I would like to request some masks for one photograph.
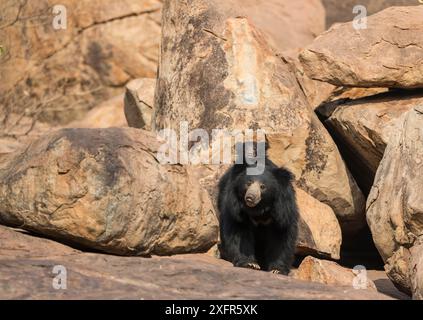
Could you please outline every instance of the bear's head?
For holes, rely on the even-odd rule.
[[[292,177],[291,173],[283,168],[279,168],[271,161],[267,158],[267,144],[254,143],[249,146],[245,144],[237,150],[237,161],[233,168],[233,175],[235,190],[238,200],[242,207],[242,211],[254,224],[259,225],[267,224],[271,222],[272,211],[275,206],[275,202],[281,194],[281,188],[291,181]],[[249,168],[257,168],[261,166],[261,170],[259,174],[249,174]],[[261,149],[261,152],[256,151]]]
[[[264,161],[265,166],[261,173],[253,175],[249,174],[247,169],[257,164],[251,162],[249,163],[245,162],[234,166],[235,184],[235,190],[238,200],[242,205],[242,211],[256,224],[266,224],[271,222],[271,210],[273,209],[276,198],[279,193],[279,182],[277,178],[278,170],[266,157]]]
[[[237,187],[237,194],[239,198],[243,203],[247,209],[252,209],[249,211],[259,211],[264,208],[273,204],[276,195],[278,190],[278,182],[274,175],[272,171],[266,170],[260,175],[248,175],[244,169],[238,176],[236,185]]]

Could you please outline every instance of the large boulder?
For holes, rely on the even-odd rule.
[[[303,66],[300,61],[299,58],[300,51],[296,50],[291,50],[289,51],[284,51],[283,56],[284,60],[290,65],[292,70],[296,77],[299,85],[311,107],[315,109],[321,104],[329,99],[336,92],[338,88],[328,83],[315,80],[311,79],[305,72]]]
[[[399,133],[396,127],[397,120],[402,115],[416,106],[423,104],[423,92],[419,91],[414,93],[400,92],[395,92],[385,93],[361,99],[349,101],[336,107],[326,123],[333,136],[349,151],[347,159],[352,168],[352,172],[364,193],[368,193],[373,183],[374,177],[385,150],[390,135]]]
[[[330,207],[320,202],[297,187],[296,192],[297,202],[300,215],[299,226],[299,234],[297,242],[297,248],[296,253],[304,256],[309,254],[322,257],[334,259],[339,259],[342,240],[341,230],[339,224],[333,211]]]
[[[141,77],[155,77],[159,51],[160,34],[161,0],[124,1],[106,0],[64,0],[59,3],[51,0],[29,1],[4,0],[0,4],[2,18],[0,32],[0,72],[2,80],[0,84],[0,113],[18,117],[27,116],[34,122],[46,122],[54,125],[65,124],[83,117],[86,112],[103,101],[122,93],[122,89],[129,80]],[[53,7],[60,4],[59,9],[66,9],[66,20],[53,13]],[[67,20],[66,29],[55,29],[53,22]],[[7,118],[4,126],[10,125]]]
[[[337,285],[349,287],[356,289],[377,291],[376,287],[373,281],[368,278],[365,270],[360,270],[354,271],[350,269],[343,267],[332,261],[321,260],[314,257],[308,256],[302,262],[298,268],[294,273],[294,278],[309,281],[321,283],[329,285]],[[362,275],[358,273],[362,271]]]
[[[381,256],[386,263],[385,268],[389,276],[398,287],[405,292],[411,293],[411,283],[417,279],[422,274],[415,274],[410,266],[410,259],[414,257],[413,246],[420,243],[423,232],[423,200],[421,193],[423,186],[423,105],[418,105],[402,116],[396,134],[391,134],[382,160],[376,174],[374,183],[367,201],[367,219],[376,246]]]
[[[364,198],[354,180],[348,172],[335,144],[308,104],[288,64],[280,57],[274,53],[260,32],[255,29],[247,19],[238,17],[231,17],[226,11],[222,12],[207,1],[197,0],[188,3],[184,1],[165,1],[163,11],[162,49],[155,98],[155,114],[153,126],[155,130],[173,129],[179,132],[181,123],[186,121],[190,130],[201,128],[210,134],[216,129],[226,129],[230,131],[250,129],[261,129],[266,131],[269,144],[269,156],[276,164],[287,166],[296,176],[298,185],[318,200],[331,206],[340,221],[343,230],[353,233],[365,224],[364,209]]]
[[[343,1],[335,0],[321,0],[326,10],[326,25],[328,28],[334,23],[339,22],[343,22],[352,21],[359,14],[352,11],[354,7],[359,5],[365,7],[368,15],[371,15],[382,10],[392,6],[415,6],[418,2],[415,0],[341,0]]]
[[[337,24],[321,35],[308,47],[300,54],[300,59],[304,66],[305,72],[313,79],[324,81],[339,86],[376,87],[423,88],[423,56],[422,52],[423,42],[423,6],[414,6],[412,7],[392,7],[368,17],[368,28],[355,30],[352,23]]]
[[[33,142],[22,152],[10,155],[0,164],[0,223],[23,228],[62,241],[76,244],[89,248],[122,255],[164,255],[194,252],[205,252],[217,242],[218,226],[213,206],[206,191],[202,189],[187,167],[182,166],[162,165],[155,156],[162,143],[152,133],[130,128],[111,128],[107,129],[63,129],[45,136]]]
[[[139,257],[124,257],[94,253],[85,253],[45,239],[0,226],[0,299],[29,299],[33,300],[88,299],[207,299],[322,299],[330,300],[339,299],[345,300],[361,299],[391,299],[386,295],[369,291],[358,291],[351,288],[332,286],[296,280],[285,276],[239,268],[235,268],[228,262],[200,254],[181,255],[169,257],[153,257],[148,259]],[[61,281],[57,284],[66,285],[66,290],[58,290],[52,285],[59,275]],[[164,313],[158,311],[157,315]]]

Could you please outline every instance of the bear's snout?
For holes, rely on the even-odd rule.
[[[245,194],[245,195],[244,199],[247,206],[252,208],[256,206],[261,200],[261,193],[260,184],[259,182],[255,182],[249,186]]]

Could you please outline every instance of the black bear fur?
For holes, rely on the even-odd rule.
[[[288,275],[293,262],[298,231],[298,212],[295,193],[292,183],[293,175],[286,169],[277,167],[273,162],[269,160],[266,153],[264,161],[265,165],[264,172],[259,175],[247,175],[247,168],[254,165],[244,161],[240,164],[234,164],[224,175],[219,182],[218,202],[221,243],[219,248],[223,259],[232,262],[234,266],[257,269]],[[250,207],[245,197],[248,186],[254,183],[259,183],[261,200],[256,206]]]

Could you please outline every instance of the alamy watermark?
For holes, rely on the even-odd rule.
[[[264,172],[266,151],[265,140],[265,131],[260,129],[256,130],[249,129],[242,130],[213,129],[211,132],[211,140],[209,133],[203,129],[195,129],[190,132],[188,122],[182,121],[180,124],[179,131],[172,129],[163,129],[158,132],[158,137],[165,141],[160,147],[157,153],[157,159],[162,164],[210,164],[215,165],[236,163],[237,164],[247,164],[247,175],[259,175]]]
[[[57,275],[53,278],[52,284],[52,287],[56,290],[66,290],[67,288],[67,268],[62,265],[57,265],[53,267],[52,273]]]
[[[357,5],[353,7],[353,11],[351,11],[355,14],[357,14],[357,16],[355,16],[352,23],[353,23],[353,28],[356,30],[367,29],[367,9],[365,6],[361,5]]]
[[[368,289],[368,284],[369,284],[368,280],[367,271],[366,267],[362,265],[358,265],[354,267],[352,271],[356,275],[353,280],[352,283],[353,288],[358,290],[363,289]]]
[[[67,10],[65,6],[63,5],[58,4],[53,7],[53,11],[52,11],[54,16],[52,24],[54,29],[57,30],[62,30],[67,29]]]

